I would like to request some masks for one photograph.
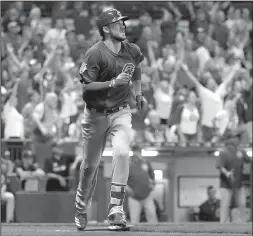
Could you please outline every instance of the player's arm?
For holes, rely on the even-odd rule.
[[[15,169],[17,170],[16,171],[21,180],[24,180],[33,178],[32,172],[30,171],[26,171],[19,167]]]
[[[121,73],[116,79],[114,78],[113,77],[111,81],[99,82],[98,83],[98,79],[101,73],[102,57],[101,52],[96,49],[95,49],[88,51],[85,56],[85,60],[82,64],[79,71],[81,78],[80,82],[84,85],[83,86],[84,91],[96,91],[115,87],[129,83],[129,75],[125,73]]]
[[[218,159],[216,165],[217,169],[219,169],[221,173],[222,174],[228,178],[231,178],[233,174],[232,171],[228,171],[226,168],[227,159],[226,155],[228,155],[223,151],[222,150],[219,154]]]
[[[144,97],[142,93],[141,82],[141,65],[139,64],[136,68],[134,74],[134,76],[133,85],[136,98],[136,101],[137,107],[139,110],[143,109],[146,103],[146,99]]]

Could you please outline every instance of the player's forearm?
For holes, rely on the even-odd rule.
[[[133,85],[135,93],[136,96],[141,94],[142,90],[141,85],[141,80],[134,80],[133,83]]]
[[[223,175],[227,175],[228,171],[225,167],[218,167],[218,168]]]
[[[53,179],[59,179],[63,176],[53,173],[47,173],[47,177]]]
[[[92,82],[88,84],[83,84],[83,89],[86,91],[96,91],[106,89],[108,89],[111,83],[111,81],[106,81],[104,82]]]

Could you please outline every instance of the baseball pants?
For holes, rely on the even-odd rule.
[[[221,188],[220,191],[221,198],[220,203],[220,223],[226,223],[230,222],[230,207],[233,194],[235,194],[236,204],[239,211],[240,216],[239,214],[240,221],[242,221],[243,222],[245,217],[246,203],[245,190],[242,186],[241,188],[233,190],[231,189]]]
[[[131,197],[128,197],[128,206],[130,215],[131,223],[139,223],[140,221],[141,212],[143,208],[146,216],[147,222],[152,223],[157,223],[158,221],[156,213],[156,208],[154,203],[154,199],[151,193],[143,200],[137,200]]]
[[[82,122],[82,134],[84,149],[84,155],[80,170],[80,180],[77,188],[76,201],[76,207],[79,212],[87,212],[87,208],[90,206],[91,200],[95,190],[99,165],[108,135],[112,135],[113,160],[112,163],[112,183],[120,185],[126,185],[127,183],[129,172],[129,153],[131,137],[131,126],[132,128],[131,120],[132,120],[130,108],[128,107],[122,109],[117,112],[109,114],[98,113],[93,110],[84,109],[84,114]]]

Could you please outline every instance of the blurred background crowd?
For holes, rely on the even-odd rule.
[[[84,106],[78,72],[86,51],[95,43],[101,39],[96,28],[96,18],[104,9],[115,8],[131,18],[127,23],[127,40],[138,45],[145,57],[142,70],[142,87],[149,104],[148,109],[142,113],[137,113],[134,97],[130,99],[133,118],[133,140],[138,143],[160,146],[167,143],[186,145],[193,143],[211,145],[219,142],[227,127],[235,130],[240,129],[243,133],[241,142],[248,145],[252,140],[252,3],[220,2],[76,2],[23,2],[1,2],[1,9],[1,100],[1,138],[6,140],[11,139],[32,140],[32,144],[23,154],[23,160],[16,160],[12,170],[23,176],[25,170],[31,169],[33,174],[40,177],[45,171],[60,181],[60,188],[66,189],[65,177],[69,175],[69,163],[59,157],[59,153],[63,153],[62,142],[81,141],[80,130],[82,111]],[[72,168],[76,168],[77,161],[72,161]],[[53,165],[53,161],[59,164],[56,169]],[[10,153],[4,153],[6,161]],[[81,156],[79,148],[76,155]],[[110,147],[109,139],[106,147]]]

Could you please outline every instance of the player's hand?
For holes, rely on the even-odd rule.
[[[61,186],[64,187],[67,185],[65,178],[61,176],[60,175],[58,179],[59,181]]]
[[[128,84],[131,78],[131,76],[129,74],[125,73],[121,73],[116,77],[115,81],[115,85],[118,86],[124,85]]]
[[[147,102],[144,96],[142,95],[137,95],[136,98],[136,103],[138,110],[140,110],[144,109],[147,103]]]
[[[226,176],[230,183],[232,184],[234,180],[234,174],[233,169],[232,171],[228,171],[226,172]]]

